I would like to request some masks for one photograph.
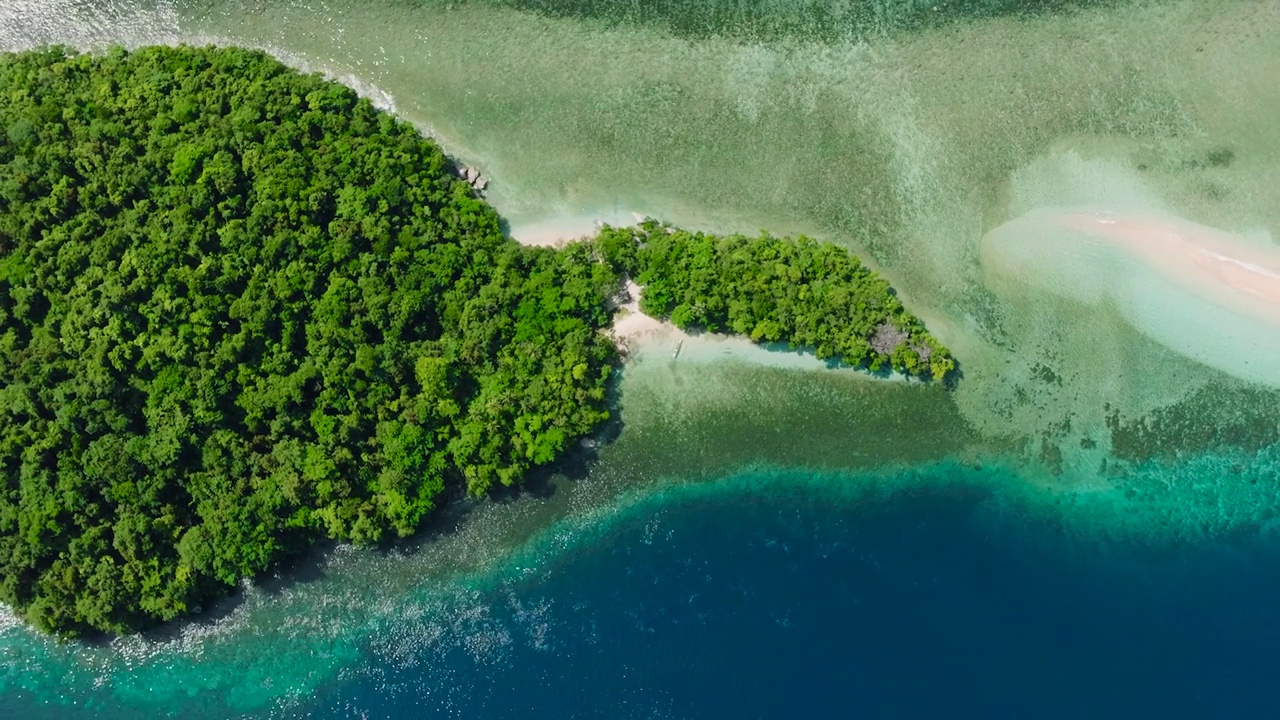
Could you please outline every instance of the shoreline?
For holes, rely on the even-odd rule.
[[[761,345],[746,337],[710,332],[689,333],[669,321],[650,316],[640,311],[639,302],[643,287],[627,277],[608,331],[625,363],[648,363],[656,360],[679,361],[702,365],[727,361],[792,370],[858,370],[845,364],[817,358],[813,352],[789,347],[784,344]],[[531,247],[560,247],[573,241],[594,236],[602,225],[607,224],[617,227],[633,227],[647,218],[643,213],[631,212],[626,214],[614,213],[612,217],[577,215],[513,225],[508,235],[519,244]],[[869,380],[907,382],[910,378],[900,373],[873,373],[864,370],[852,374]]]

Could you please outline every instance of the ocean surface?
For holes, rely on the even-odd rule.
[[[1176,218],[1230,233],[1231,242],[1273,248],[1280,230],[1280,0],[930,0],[720,0],[638,3],[603,0],[7,0],[0,4],[0,51],[57,43],[83,48],[177,42],[250,45],[350,85],[494,178],[489,198],[513,227],[571,233],[638,212],[709,231],[803,232],[847,245],[879,270],[962,362],[954,390],[828,367],[802,351],[751,351],[730,342],[648,347],[621,372],[615,425],[518,495],[447,507],[421,537],[387,550],[325,547],[184,622],[138,637],[59,645],[0,611],[0,718],[85,717],[799,718],[810,717],[1246,717],[1274,715],[1280,652],[1280,404],[1275,358],[1258,354],[1280,330],[1242,318],[1239,357],[1185,331],[1223,318],[1223,310],[1134,259],[1071,252],[1072,234],[1033,226],[1045,209],[1078,208]],[[1026,233],[1053,253],[1023,253],[1009,226]]]

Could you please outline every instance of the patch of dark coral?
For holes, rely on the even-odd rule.
[[[1107,423],[1111,436],[1112,452],[1117,458],[1133,461],[1156,459],[1169,460],[1181,455],[1215,451],[1239,450],[1251,453],[1280,442],[1280,393],[1266,388],[1241,385],[1212,384],[1198,390],[1182,401],[1156,410],[1140,417],[1126,417],[1113,407],[1107,406]]]

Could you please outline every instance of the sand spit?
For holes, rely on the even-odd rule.
[[[1119,213],[1105,209],[1036,209],[993,230],[983,239],[984,265],[1027,279],[1049,279],[1053,290],[1089,301],[1113,293],[1139,270],[1192,295],[1253,320],[1280,326],[1280,248],[1268,240],[1255,240],[1175,217],[1150,213]]]

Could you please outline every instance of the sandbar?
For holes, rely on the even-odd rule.
[[[1280,326],[1280,247],[1266,245],[1214,228],[1175,218],[1165,218],[1153,215],[1125,215],[1096,211],[1072,211],[1061,214],[1059,220],[1063,225],[1092,236],[1108,239],[1127,250],[1131,255],[1187,290],[1237,312]]]

